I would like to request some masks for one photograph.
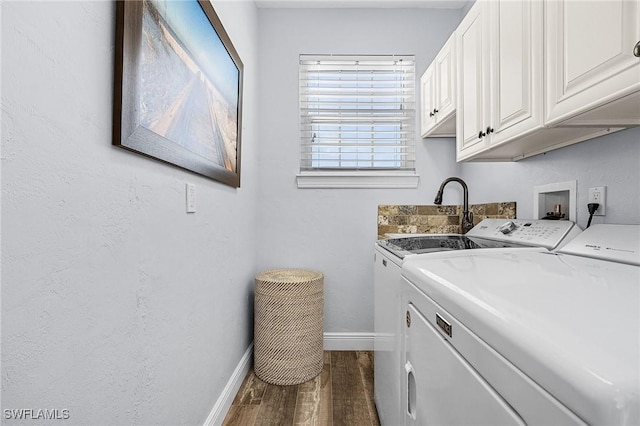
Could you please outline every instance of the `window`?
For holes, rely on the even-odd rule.
[[[299,185],[301,176],[350,176],[375,176],[378,183],[383,182],[379,176],[409,176],[417,183],[415,172],[415,69],[413,56],[380,56],[300,55],[300,111],[301,157]],[[399,186],[396,184],[383,184],[382,186]]]

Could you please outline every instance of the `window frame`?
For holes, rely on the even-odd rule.
[[[415,55],[300,55],[299,70],[299,146],[300,150],[299,165],[299,172],[296,177],[298,188],[417,188],[419,177],[415,169],[417,122],[415,63]],[[310,92],[304,91],[303,78],[307,71],[303,66],[303,61],[317,60],[328,61],[332,63],[339,61],[388,61],[411,60],[412,70],[411,92],[405,97],[409,100],[404,101],[406,85],[402,87],[401,106],[397,111],[409,109],[409,136],[405,137],[400,148],[403,155],[408,157],[405,163],[403,158],[402,167],[373,167],[376,161],[373,156],[371,160],[372,167],[357,168],[303,167],[303,151],[312,147],[310,141],[305,144],[303,136],[303,129],[305,118],[303,104],[307,106],[307,101],[302,99]],[[341,141],[337,145],[340,158],[342,154]],[[372,113],[372,124],[378,118]],[[397,119],[397,123],[403,126],[407,126],[401,124],[402,119]],[[371,112],[376,109],[372,108],[364,112]],[[371,142],[371,147],[375,147],[375,142]],[[314,160],[308,159],[307,165]],[[405,108],[408,103],[412,108]],[[338,118],[343,116],[338,111]]]

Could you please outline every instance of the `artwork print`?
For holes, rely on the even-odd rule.
[[[209,1],[182,0],[117,1],[117,17],[116,92],[114,108],[114,144],[181,167],[237,187],[240,181],[240,146],[242,77],[243,65]]]

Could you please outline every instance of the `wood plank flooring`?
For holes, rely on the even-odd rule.
[[[339,426],[343,425],[372,426],[380,425],[374,401],[373,384],[373,353],[354,351],[324,351],[324,367],[320,375],[309,381],[295,386],[279,386],[268,384],[256,377],[253,370],[249,371],[242,384],[223,423],[223,426],[261,426],[266,425],[279,426],[298,425]]]

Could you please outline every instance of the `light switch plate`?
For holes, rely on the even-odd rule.
[[[187,183],[186,186],[186,212],[189,213],[195,213],[196,211],[196,192],[195,185],[193,184]]]

